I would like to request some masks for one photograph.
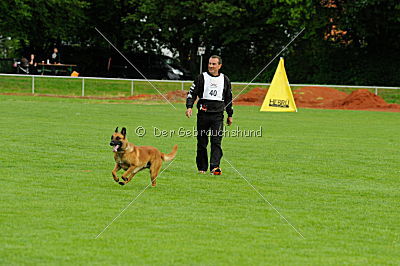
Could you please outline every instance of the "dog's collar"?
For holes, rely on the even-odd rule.
[[[117,153],[121,153],[127,151],[129,148],[129,146],[125,147],[127,148],[122,148],[121,146],[120,150],[117,150]]]
[[[122,149],[116,152],[121,153],[122,153],[128,150],[128,146],[127,148],[120,148]]]
[[[129,144],[126,146],[127,147],[122,150],[126,151],[129,149],[130,149],[130,145]]]

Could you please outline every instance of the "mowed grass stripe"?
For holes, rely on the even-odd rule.
[[[225,137],[223,141],[224,156],[307,238],[303,239],[222,159],[223,176],[197,175],[195,165],[195,137],[154,137],[154,127],[165,130],[192,129],[196,120],[184,117],[184,106],[177,105],[178,111],[166,104],[116,104],[102,101],[6,96],[0,96],[2,140],[1,167],[1,240],[0,263],[5,264],[194,264],[367,264],[398,264],[399,234],[399,206],[398,177],[400,172],[399,161],[398,125],[399,113],[300,109],[298,113],[260,113],[257,107],[235,106],[234,125],[243,130],[262,129],[262,137],[244,138]],[[142,171],[124,188],[112,181],[111,172],[114,164],[109,139],[116,126],[127,127],[129,141],[141,145],[152,145],[167,153],[175,143],[179,145],[178,155],[173,164],[158,178],[158,186],[147,190],[96,240],[96,235],[137,195],[147,186],[150,180],[148,172]],[[147,129],[147,135],[139,139],[133,132],[138,125]]]

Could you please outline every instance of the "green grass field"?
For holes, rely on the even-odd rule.
[[[120,264],[196,265],[273,265],[296,264],[314,265],[339,264],[363,265],[370,264],[399,264],[400,234],[399,204],[400,194],[398,187],[400,174],[399,113],[355,111],[300,109],[298,113],[260,113],[258,107],[236,106],[233,130],[237,125],[243,130],[256,130],[262,127],[262,137],[227,137],[223,139],[224,155],[222,162],[223,176],[198,175],[195,166],[195,138],[178,136],[158,137],[154,136],[154,127],[173,132],[181,127],[190,131],[195,124],[195,118],[185,118],[183,104],[175,104],[176,110],[167,104],[118,104],[114,101],[51,98],[0,95],[1,126],[2,130],[0,164],[1,184],[1,234],[0,265],[33,264],[113,265]],[[165,163],[156,188],[145,189],[151,181],[147,170],[140,172],[128,185],[121,187],[112,180],[111,171],[114,165],[112,151],[109,145],[110,137],[116,126],[128,128],[128,140],[139,145],[152,145],[167,153],[175,143],[179,145],[177,157],[171,164]],[[140,125],[148,131],[144,137],[135,136],[135,130]],[[275,210],[245,181],[244,177],[274,206]],[[302,234],[304,239],[278,214],[276,209]],[[131,203],[128,208],[96,239],[96,237]]]

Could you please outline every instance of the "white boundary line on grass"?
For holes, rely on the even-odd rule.
[[[224,158],[225,161],[242,177],[248,184],[250,186],[258,193],[265,202],[269,204],[272,208],[273,209],[278,213],[281,218],[285,220],[287,224],[289,224],[304,240],[305,238],[287,219],[271,204],[247,179],[231,164],[228,160]]]
[[[137,200],[144,191],[151,185],[151,181],[133,200],[113,219],[99,234],[95,237],[95,239],[99,239],[97,238],[104,233],[113,222],[119,218],[122,214],[132,203]],[[168,164],[166,168],[162,170],[160,174],[157,176],[155,180],[167,169],[168,169],[170,165],[174,162],[175,159],[171,161],[172,162]]]
[[[95,27],[95,30],[111,45],[126,61],[142,76],[157,92],[173,107],[176,111],[176,107],[160,92],[145,76],[132,62],[121,52],[110,42],[102,32]]]

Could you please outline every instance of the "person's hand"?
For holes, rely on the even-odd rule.
[[[189,118],[192,116],[192,108],[187,108],[186,113],[185,111],[185,115]]]
[[[233,120],[232,117],[228,117],[227,120],[227,124],[228,126],[232,125]]]

